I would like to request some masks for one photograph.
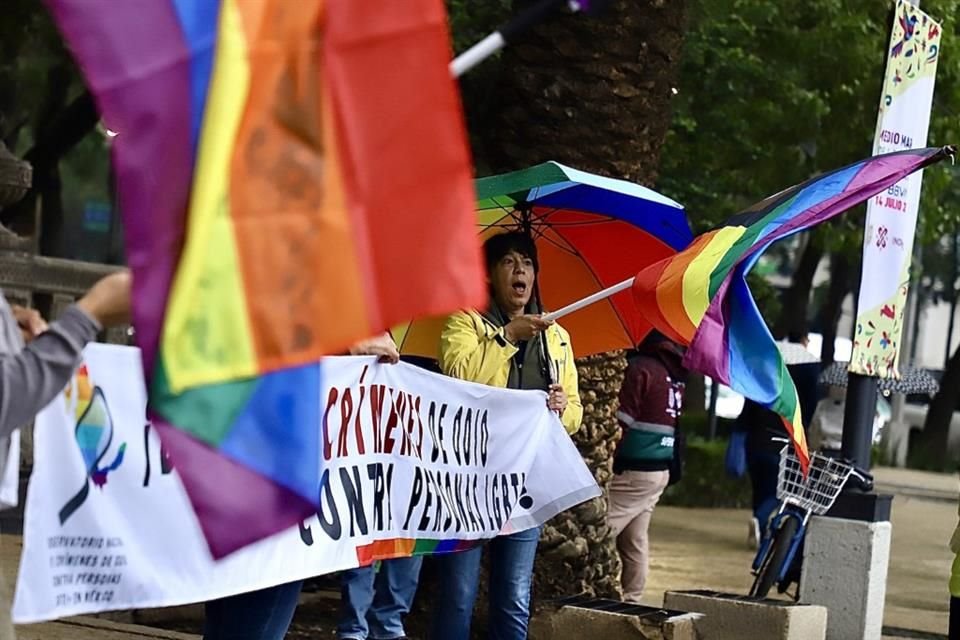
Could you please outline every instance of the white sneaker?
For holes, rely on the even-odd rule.
[[[752,517],[749,526],[747,540],[747,545],[752,549],[757,549],[759,545],[760,535],[759,521],[756,517]]]

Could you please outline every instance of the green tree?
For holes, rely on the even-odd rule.
[[[61,37],[42,3],[31,0],[8,0],[4,5],[4,18],[0,24],[0,139],[33,166],[33,188],[19,203],[0,213],[0,221],[25,234],[34,234],[34,211],[39,198],[42,219],[40,243],[41,251],[49,254],[61,252],[57,241],[62,237],[64,226],[63,187],[61,177],[61,160],[94,130],[98,117],[95,106]],[[76,159],[81,166],[87,165],[91,157],[85,153]],[[102,168],[106,155],[101,148],[96,156]]]
[[[882,0],[784,0],[773,4],[750,0],[692,0],[693,21],[687,39],[676,112],[663,154],[660,189],[687,205],[695,228],[708,229],[744,206],[820,172],[836,168],[871,154],[893,4]],[[780,321],[771,323],[782,333],[796,318],[808,319],[812,277],[823,256],[830,256],[831,280],[817,319],[825,334],[835,334],[840,302],[855,288],[860,277],[863,207],[813,232],[791,261],[794,282],[784,296]],[[926,259],[913,270],[928,275],[913,291],[924,302],[931,299],[933,287],[954,289],[955,282],[946,283],[938,241],[957,229],[960,205],[952,183],[955,171],[938,168],[925,173],[917,240]],[[958,0],[924,0],[922,9],[945,22],[929,138],[930,146],[960,141],[960,119],[956,106],[960,97],[960,49],[954,17],[960,7]],[[955,394],[960,392],[960,350],[950,362],[941,393],[933,403],[921,441],[929,441],[931,450],[942,453]]]
[[[674,121],[664,149],[659,187],[685,204],[698,231],[709,228],[749,204],[818,173],[839,167],[871,154],[889,30],[893,16],[891,2],[876,0],[786,0],[772,4],[750,0],[697,0],[691,3],[693,19],[687,41]],[[814,232],[795,259],[794,283],[783,302],[783,318],[809,317],[810,282],[823,255],[845,253],[848,270],[858,267],[862,240],[862,209]],[[930,137],[931,145],[955,140],[958,126],[955,108],[960,56],[951,55],[956,24],[946,23]],[[944,171],[928,171],[925,180],[920,239],[926,241],[937,236],[944,225],[950,226],[957,213],[945,206],[941,195],[949,179]],[[923,7],[930,15],[953,18],[959,3],[955,0],[926,0]]]
[[[559,15],[534,29],[523,42],[506,49],[485,90],[489,108],[470,122],[478,170],[495,174],[553,159],[585,170],[651,185],[656,181],[662,142],[671,121],[672,88],[676,86],[685,28],[685,0],[616,0],[602,16]],[[606,503],[599,498],[563,514],[545,527],[535,585],[540,596],[585,592],[609,595],[619,591],[619,560],[605,523]],[[581,392],[585,406],[584,428],[573,438],[602,488],[611,478],[612,453],[620,434],[615,414],[625,360],[620,352],[580,360]],[[518,1],[513,3],[515,12],[531,3]]]

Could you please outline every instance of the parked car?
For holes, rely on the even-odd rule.
[[[932,398],[924,394],[911,394],[906,397],[903,409],[903,420],[909,430],[923,430]],[[960,451],[960,398],[959,396],[950,421],[948,440],[948,447],[950,451],[955,452]],[[940,369],[927,368],[926,371],[939,381],[943,378],[944,371]],[[901,452],[899,457],[905,456],[905,452]],[[903,438],[903,433],[897,435]]]
[[[733,420],[739,416],[743,408],[745,401],[744,396],[735,392],[728,386],[721,384],[718,389],[718,395],[716,411],[716,415],[720,418]],[[709,408],[713,380],[710,378],[705,378],[705,406]]]

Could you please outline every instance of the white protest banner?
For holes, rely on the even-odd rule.
[[[901,337],[909,280],[909,274],[922,185],[922,171],[917,171],[868,201],[863,251],[862,278],[858,302],[858,312],[850,370],[856,373],[884,378],[898,377]],[[873,149],[874,155],[926,146],[941,37],[941,26],[909,1],[897,0]]]
[[[3,476],[0,480],[0,509],[16,507],[19,501],[20,467],[20,430],[14,432],[4,441],[0,441],[0,455],[5,459]]]
[[[137,349],[93,344],[85,352],[85,363],[69,386],[37,419],[34,439],[35,461],[27,497],[23,552],[13,611],[15,622],[26,623],[107,610],[169,606],[217,598],[366,564],[376,558],[459,550],[478,540],[538,525],[559,512],[601,493],[556,416],[546,409],[544,393],[498,389],[454,380],[407,365],[378,364],[371,358],[329,358],[323,363],[321,392],[326,404],[322,442],[321,512],[300,525],[214,563],[175,471],[144,416],[146,399]]]

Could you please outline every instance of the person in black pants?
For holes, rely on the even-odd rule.
[[[750,542],[755,545],[765,533],[770,518],[777,506],[777,484],[781,449],[788,434],[780,416],[753,401],[746,400],[744,407],[734,426],[735,430],[746,431],[746,463],[752,486],[753,521],[750,532]],[[818,379],[821,367],[820,363],[813,362],[786,366],[798,391],[802,419],[805,426],[810,423],[818,400]],[[805,332],[790,334],[787,341],[806,346],[807,336]]]

